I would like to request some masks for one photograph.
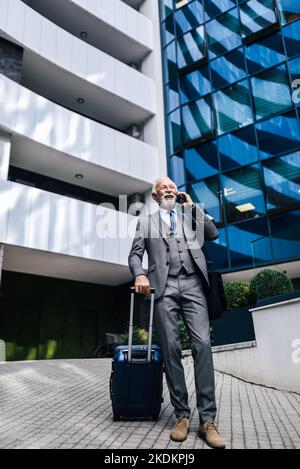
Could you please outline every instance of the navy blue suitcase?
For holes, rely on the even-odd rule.
[[[132,345],[133,327],[133,318],[135,289],[131,288],[131,300],[129,334],[129,341],[128,346],[120,346],[115,349],[112,366],[112,370],[110,384],[110,391],[112,403],[114,422],[123,418],[132,420],[136,419],[151,418],[156,421],[159,419],[161,409],[163,389],[163,369],[160,348],[152,344],[153,319],[154,307],[154,289],[151,289],[151,305],[149,327],[149,339],[148,346],[142,345]]]

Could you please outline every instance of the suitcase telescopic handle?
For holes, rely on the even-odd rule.
[[[136,294],[135,287],[131,287],[131,292],[130,315],[129,330],[128,353],[128,361],[131,362],[132,358],[133,335],[134,308],[135,294]],[[151,294],[150,317],[149,323],[148,340],[147,362],[150,363],[152,354],[151,353],[152,345],[153,329],[154,309],[155,289],[151,287]]]

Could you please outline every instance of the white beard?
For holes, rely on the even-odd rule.
[[[163,197],[162,196],[159,200],[159,204],[160,208],[170,211],[175,209],[176,205],[177,198],[175,197],[171,200],[166,199]]]

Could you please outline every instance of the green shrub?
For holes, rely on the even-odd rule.
[[[285,273],[274,270],[266,269],[258,274],[251,280],[250,287],[253,296],[255,294],[258,300],[263,299],[269,298],[294,291],[293,285],[289,277]]]
[[[250,282],[244,282],[232,281],[224,284],[224,288],[228,306],[228,309],[242,308],[254,304],[256,300],[255,295],[254,297],[250,288]]]
[[[133,345],[148,345],[148,331],[141,329],[137,327],[134,327],[133,332]],[[178,322],[179,326],[180,334],[181,345],[183,350],[190,349],[190,342],[188,334],[185,327],[183,319],[179,319]],[[154,328],[153,333],[153,344],[158,344],[157,334]],[[124,344],[128,344],[128,333],[126,333],[121,336],[124,340]]]
[[[146,345],[148,342],[148,333],[146,330],[138,328],[136,325],[133,329],[133,344],[136,345]],[[128,332],[126,332],[126,333],[122,335],[122,337],[124,341],[124,343],[128,344]]]

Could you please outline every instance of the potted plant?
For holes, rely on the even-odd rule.
[[[243,308],[251,305],[255,303],[255,297],[252,292],[250,286],[250,282],[246,282],[230,281],[232,282],[227,282],[224,286],[228,309],[232,309]]]
[[[265,269],[253,277],[250,283],[250,289],[252,297],[256,297],[257,301],[257,306],[263,306],[269,304],[281,302],[298,296],[300,294],[295,292],[294,291],[293,285],[286,273],[275,270]]]
[[[262,384],[285,390],[299,392],[299,376],[293,358],[293,351],[299,337],[300,329],[300,292],[294,292],[292,283],[284,272],[266,269],[255,276],[251,282],[251,290],[257,294],[257,305],[250,310],[253,318],[257,346],[255,351],[245,357],[244,369],[247,373],[242,376],[250,380],[255,379]]]
[[[212,323],[213,333],[213,346],[227,345],[253,341],[255,340],[255,336],[252,317],[249,311],[250,306],[254,304],[256,299],[251,291],[249,282],[230,281],[230,282],[225,283],[224,288],[228,306],[228,310],[225,311],[223,317],[219,320]]]

